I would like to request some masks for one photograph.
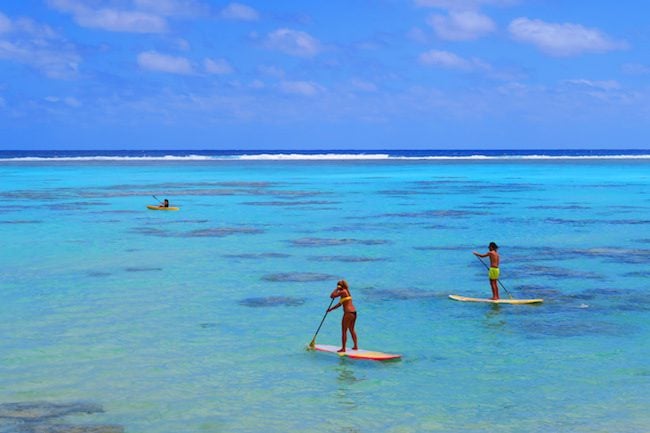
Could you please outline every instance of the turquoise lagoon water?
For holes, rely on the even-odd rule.
[[[650,161],[644,160],[495,160],[211,161],[5,161],[0,164],[1,305],[0,337],[0,432],[68,431],[102,425],[103,431],[148,432],[637,432],[650,430],[650,298],[648,294],[650,246]],[[348,280],[359,314],[357,326],[361,347],[403,354],[402,361],[386,363],[351,360],[305,350],[329,303],[328,295],[340,277]],[[496,306],[451,302],[449,294],[486,297],[490,294],[485,269],[470,252],[484,251],[491,240],[501,245],[503,284],[514,297],[544,297],[540,306]],[[340,309],[327,316],[316,342],[340,344]],[[153,194],[181,207],[179,212],[147,211]]]

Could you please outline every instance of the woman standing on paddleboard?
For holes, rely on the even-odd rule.
[[[354,345],[352,350],[358,350],[357,335],[354,328],[357,316],[356,310],[352,302],[352,297],[347,282],[343,280],[338,281],[336,289],[331,293],[330,297],[333,299],[340,296],[340,302],[333,307],[327,309],[327,313],[343,305],[342,332],[342,347],[338,352],[346,352],[347,332],[349,329]]]

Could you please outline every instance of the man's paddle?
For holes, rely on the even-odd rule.
[[[318,333],[321,328],[322,325],[333,303],[335,298],[333,298],[330,303],[327,310],[320,323],[312,340],[309,345],[310,348],[313,348],[315,345],[315,340]]]
[[[155,195],[152,195],[153,198],[159,202],[162,207],[163,203],[163,202],[156,197]]]
[[[513,297],[510,293],[503,285],[500,280],[497,280],[499,284],[508,295],[511,298],[509,299],[513,299]],[[489,270],[489,268],[487,265],[480,257],[476,256],[479,260],[485,267],[485,268]]]

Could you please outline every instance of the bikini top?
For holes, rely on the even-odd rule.
[[[353,300],[351,296],[348,296],[346,297],[341,298],[340,303],[340,304],[344,304],[342,303]]]

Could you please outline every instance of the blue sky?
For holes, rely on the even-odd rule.
[[[565,0],[400,0],[256,1],[234,2],[206,0],[27,0],[0,2],[0,149],[299,149],[606,148],[650,148],[650,50],[649,4],[645,1]]]

